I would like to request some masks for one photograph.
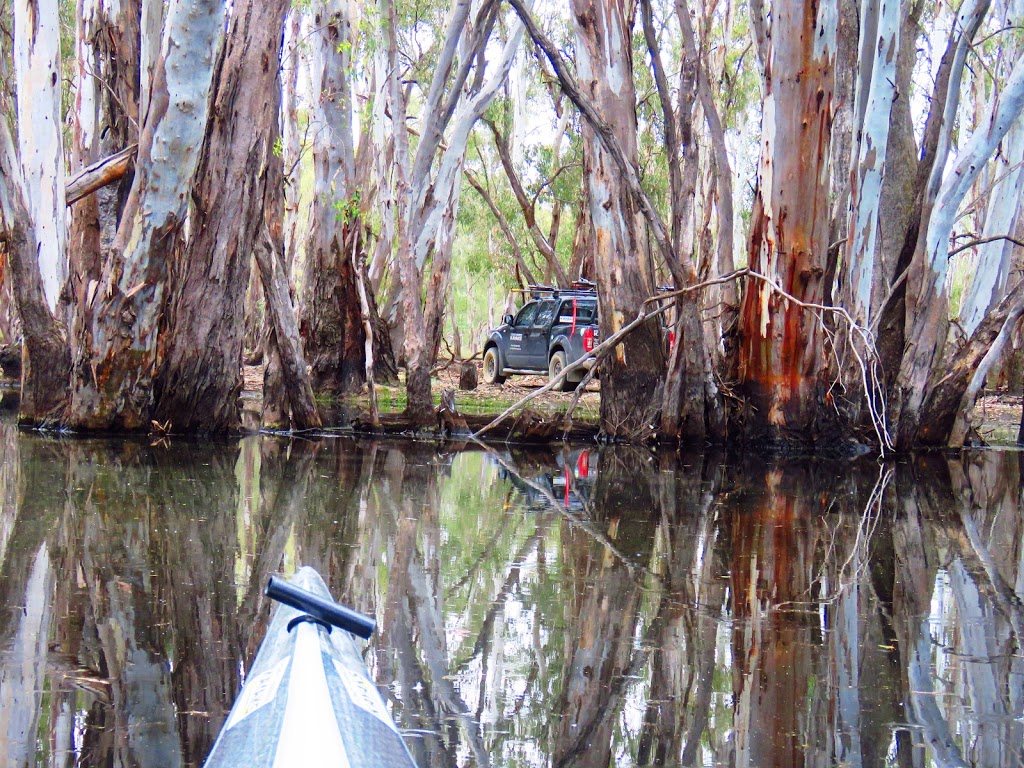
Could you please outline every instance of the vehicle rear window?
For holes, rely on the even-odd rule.
[[[596,302],[592,300],[582,300],[576,299],[576,323],[581,324],[592,323],[596,322],[597,312]],[[573,311],[573,299],[563,301],[559,314],[559,322],[571,322]]]

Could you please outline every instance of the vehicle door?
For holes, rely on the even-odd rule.
[[[526,340],[527,367],[540,370],[547,370],[547,358],[549,342],[549,335],[559,302],[555,300],[546,300],[540,302],[530,330],[527,335]]]
[[[528,367],[527,359],[527,339],[532,329],[534,320],[539,306],[539,302],[530,302],[519,311],[508,330],[508,346],[506,356],[507,367],[517,369]]]

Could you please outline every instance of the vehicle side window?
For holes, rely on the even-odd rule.
[[[533,323],[534,327],[545,327],[551,324],[555,314],[557,302],[551,301],[545,301],[540,304],[540,309],[537,313]]]
[[[532,326],[539,304],[537,303],[529,303],[520,310],[514,322],[514,326],[519,327],[528,326]]]

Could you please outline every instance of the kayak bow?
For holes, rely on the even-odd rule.
[[[371,678],[350,632],[366,637],[373,631],[373,620],[333,602],[324,581],[314,569],[303,566],[289,583],[272,576],[266,593],[282,602],[275,611],[250,673],[206,761],[205,768],[286,768],[350,767],[410,768],[415,765]]]

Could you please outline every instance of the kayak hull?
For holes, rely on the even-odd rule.
[[[352,767],[409,768],[415,765],[368,672],[351,634],[304,618],[303,612],[282,604],[275,607],[268,631],[242,689],[206,762],[204,768],[287,768]],[[296,586],[330,600],[329,590],[317,572],[305,566],[290,581]]]

